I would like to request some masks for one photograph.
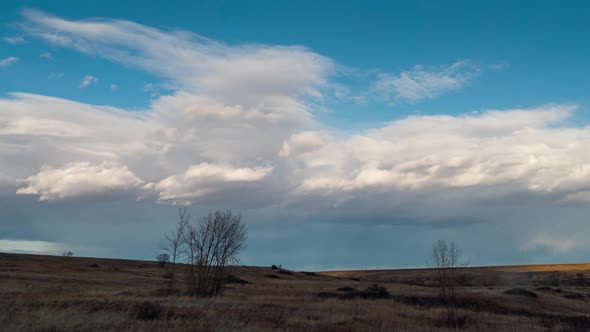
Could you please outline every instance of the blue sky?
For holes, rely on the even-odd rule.
[[[582,236],[590,230],[586,220],[590,198],[590,167],[587,93],[590,80],[587,11],[585,2],[513,1],[394,2],[388,1],[348,2],[226,1],[157,3],[108,1],[83,5],[73,1],[34,1],[0,5],[0,192],[4,201],[0,216],[0,250],[51,252],[70,247],[83,255],[150,258],[178,203],[190,205],[197,216],[218,207],[240,210],[249,222],[250,240],[242,261],[248,264],[282,264],[291,268],[322,269],[423,265],[431,242],[442,237],[459,242],[476,265],[587,260],[590,248]]]

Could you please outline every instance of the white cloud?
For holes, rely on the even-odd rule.
[[[44,58],[50,60],[54,59],[53,58],[52,53],[48,52],[44,52],[39,55],[40,58]]]
[[[586,128],[562,128],[554,126],[569,116],[573,106],[549,106],[531,110],[490,111],[468,116],[415,116],[393,122],[384,127],[338,140],[324,133],[305,133],[296,135],[284,143],[281,155],[289,160],[296,174],[303,174],[297,194],[320,192],[328,193],[351,192],[366,189],[392,191],[426,191],[476,187],[484,192],[486,188],[504,188],[507,192],[554,193],[567,194],[578,191],[590,189],[590,154],[586,151],[590,130]]]
[[[15,45],[24,44],[26,43],[26,40],[21,36],[11,36],[9,37],[4,37],[3,39],[6,43]]]
[[[154,184],[148,184],[145,189],[157,191],[158,199],[163,202],[170,201],[174,201],[184,203],[189,203],[206,195],[225,189],[223,185],[234,183],[248,183],[260,181],[269,175],[272,171],[272,167],[235,167],[227,165],[219,165],[207,163],[199,163],[201,164],[191,166],[181,175],[170,176]]]
[[[422,66],[417,66],[413,69],[409,71],[403,71],[399,75],[395,75],[388,73],[380,73],[379,78],[374,87],[375,91],[386,99],[392,102],[397,102],[401,101],[413,103],[426,99],[432,99],[441,95],[460,88],[470,83],[479,73],[479,68],[468,60],[462,60],[445,67],[439,68],[429,69]]]
[[[8,252],[23,253],[21,252],[36,254],[58,254],[68,247],[58,243],[44,241],[26,240],[20,240],[0,239],[0,252]]]
[[[116,91],[118,89],[118,85],[116,84],[111,84],[110,86],[110,90],[112,91]]]
[[[257,181],[265,177],[272,171],[272,167],[236,168],[220,165],[214,165],[207,163],[202,163],[190,167],[184,175],[184,179],[192,180],[196,179],[203,180],[207,180],[216,179],[231,182],[237,182],[241,181],[246,182]]]
[[[0,60],[0,67],[6,67],[11,65],[14,64],[19,61],[19,58],[15,57],[10,57]]]
[[[554,236],[550,236],[546,234],[540,234],[531,239],[521,246],[521,250],[526,251],[543,250],[547,250],[562,254],[566,253],[573,249],[576,245],[576,241],[572,238],[557,238]]]
[[[84,88],[89,86],[98,82],[98,79],[90,75],[85,75],[81,81],[79,86],[80,88]]]
[[[313,100],[321,100],[322,90],[326,85],[326,77],[335,70],[331,60],[299,46],[271,46],[256,44],[231,46],[185,31],[163,31],[126,21],[114,20],[67,20],[34,10],[23,11],[26,20],[25,31],[52,44],[67,47],[153,72],[173,81],[191,93],[205,96],[229,106],[239,105],[245,109],[258,111],[261,115],[280,113],[299,118],[308,118]]]
[[[235,202],[255,196],[261,207],[279,203],[286,207],[303,200],[310,203],[308,208],[329,211],[335,206],[355,206],[357,212],[381,213],[396,208],[408,215],[425,213],[422,204],[436,204],[438,215],[466,214],[480,205],[470,204],[480,199],[501,201],[508,195],[524,194],[528,197],[545,199],[545,205],[590,189],[589,128],[564,126],[561,122],[570,116],[576,107],[565,105],[546,106],[533,109],[493,110],[465,115],[414,116],[394,121],[384,126],[363,131],[339,132],[314,123],[314,109],[321,104],[326,89],[335,89],[329,80],[335,66],[331,60],[300,46],[227,45],[184,31],[162,31],[130,22],[113,20],[67,20],[35,11],[25,11],[27,33],[46,41],[149,71],[165,78],[165,83],[155,83],[147,88],[166,86],[171,93],[154,98],[148,110],[128,111],[36,95],[18,94],[0,100],[0,167],[8,177],[23,178],[36,174],[42,165],[54,165],[57,170],[82,160],[96,166],[106,161],[125,165],[132,174],[143,181],[140,196],[173,203],[185,203],[216,196]],[[469,61],[461,61],[447,67],[432,70],[421,67],[396,75],[385,74],[378,88],[393,101],[417,102],[465,86],[479,73],[478,68]],[[392,204],[393,199],[411,203],[406,206]],[[247,188],[246,196],[230,196]]]
[[[25,180],[27,186],[18,189],[16,193],[23,195],[40,195],[40,200],[52,200],[118,191],[122,191],[138,187],[144,183],[130,171],[127,166],[106,162],[96,165],[86,162],[69,163],[59,168],[48,166],[43,166],[37,174],[29,177]]]
[[[20,93],[14,93],[11,99],[0,99],[0,108],[4,109],[0,116],[0,167],[11,178],[28,178],[31,182],[27,188],[19,190],[19,194],[38,194],[47,200],[71,198],[81,193],[71,189],[65,194],[58,194],[64,189],[57,189],[54,195],[50,185],[61,186],[59,182],[48,182],[44,187],[37,183],[38,177],[47,176],[48,170],[31,177],[44,165],[54,165],[49,174],[62,174],[54,170],[68,169],[83,159],[92,165],[101,165],[105,161],[124,165],[139,178],[149,182],[162,184],[161,191],[150,189],[142,190],[139,196],[148,197],[159,192],[170,201],[173,196],[188,196],[198,186],[206,186],[210,192],[227,183],[253,182],[268,175],[273,168],[257,165],[265,159],[274,158],[282,141],[288,134],[283,127],[258,119],[229,121],[225,119],[195,119],[175,102],[179,100],[172,96],[163,97],[156,101],[152,109],[141,112],[130,112],[108,107],[89,105],[56,98]],[[166,187],[163,179],[176,179],[188,182]],[[232,167],[233,164],[248,164],[248,167]]]

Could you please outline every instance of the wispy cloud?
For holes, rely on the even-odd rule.
[[[118,85],[116,84],[110,84],[110,90],[112,91],[116,91],[118,89]]]
[[[24,10],[23,14],[25,18],[24,29],[30,36],[39,38],[53,45],[71,48],[82,52],[146,70],[161,76],[183,89],[199,93],[231,105],[238,104],[274,118],[289,117],[309,118],[312,106],[311,99],[320,100],[327,83],[326,78],[335,71],[332,60],[300,46],[281,46],[254,44],[230,45],[186,31],[164,31],[131,22],[118,20],[68,20],[36,10]]]
[[[9,37],[4,37],[3,39],[6,43],[15,45],[24,44],[27,42],[24,37],[20,36],[11,36]]]
[[[411,70],[402,72],[398,75],[387,73],[379,73],[377,82],[374,85],[374,90],[383,98],[390,102],[402,102],[415,103],[425,99],[432,99],[441,95],[461,88],[467,85],[478,75],[480,71],[479,67],[468,60],[461,60],[450,65],[437,68],[427,68],[423,66],[416,66]]]
[[[85,75],[83,79],[81,81],[79,87],[81,88],[85,88],[89,86],[98,82],[98,80],[97,78],[90,75]]]
[[[19,58],[15,57],[10,57],[0,60],[0,67],[6,67],[14,64],[19,61]]]
[[[559,238],[545,234],[540,234],[528,241],[523,245],[521,246],[521,250],[525,251],[542,250],[547,250],[552,251],[556,253],[566,253],[571,250],[575,247],[576,243],[573,238]]]
[[[51,72],[48,76],[49,79],[58,79],[63,77],[64,75],[64,73],[60,72]]]
[[[0,239],[0,251],[5,252],[25,253],[42,254],[57,254],[65,248],[69,248],[60,243],[48,242],[44,241],[26,240],[22,240]]]
[[[50,60],[53,59],[52,53],[48,52],[44,52],[40,54],[39,57],[42,58]]]

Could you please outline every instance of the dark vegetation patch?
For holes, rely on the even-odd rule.
[[[353,292],[357,291],[357,289],[352,287],[341,287],[337,289],[337,291],[344,292]]]
[[[553,313],[536,312],[526,309],[507,306],[492,300],[475,296],[471,297],[465,296],[454,299],[453,307],[457,309],[465,309],[477,312],[487,312],[502,315],[521,316],[540,319],[544,326],[553,331],[558,326],[560,331],[590,331],[590,317],[579,315],[553,314]],[[427,296],[423,297],[419,296],[395,295],[391,299],[404,304],[415,305],[427,308],[438,306],[450,306],[449,302],[439,297],[433,296]]]
[[[468,323],[469,316],[465,314],[460,313],[456,310],[449,309],[442,312],[439,317],[435,318],[434,325],[438,327],[444,327],[454,329],[462,329],[467,327]]]
[[[99,264],[95,263],[91,264],[90,263],[89,267],[94,268],[99,268],[100,267]]]
[[[563,289],[559,288],[554,288],[546,286],[543,286],[535,288],[539,291],[547,292],[552,293],[556,293],[559,295],[563,296],[564,298],[576,300],[587,301],[590,299],[590,295],[576,292],[564,291]]]
[[[248,284],[252,284],[252,282],[245,280],[233,275],[229,274],[225,279],[225,283],[228,284],[239,284],[243,285]]]
[[[358,290],[348,287],[340,288],[337,290],[342,292],[341,293],[331,292],[320,292],[317,296],[321,298],[328,298],[351,299],[357,298],[370,299],[387,299],[392,297],[386,288],[378,285],[379,284],[374,284],[363,290]],[[345,291],[341,291],[341,289],[346,289]]]
[[[568,293],[563,295],[563,297],[570,299],[586,301],[588,300],[588,296],[584,294],[573,292],[568,292]]]
[[[163,307],[158,303],[154,303],[149,301],[145,301],[135,305],[132,311],[132,318],[139,320],[145,320],[143,321],[159,319],[163,314]]]
[[[505,291],[503,292],[506,294],[519,296],[523,296],[533,298],[538,298],[537,292],[536,294],[535,292],[522,288],[512,288]]]
[[[269,274],[267,275],[266,276],[273,279],[281,279],[280,276],[279,276],[275,274]]]
[[[301,273],[307,276],[316,277],[318,277],[318,274],[314,272],[301,271]]]
[[[273,264],[271,267],[271,269],[275,270],[279,269],[278,266]]]
[[[295,274],[291,271],[287,270],[280,270],[276,271],[277,274],[288,275],[293,275]]]
[[[180,295],[181,291],[178,289],[172,289],[168,287],[166,288],[161,288],[157,289],[151,293],[152,295],[157,296],[175,296]]]

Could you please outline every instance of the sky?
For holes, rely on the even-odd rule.
[[[214,209],[229,209],[242,215],[248,229],[248,241],[240,262],[249,265],[278,265],[297,270],[316,270],[412,267],[424,266],[433,242],[439,239],[457,242],[472,265],[526,264],[588,261],[590,252],[590,115],[588,111],[590,79],[588,4],[574,1],[362,1],[215,1],[105,1],[81,4],[76,1],[27,1],[0,4],[0,251],[54,254],[70,249],[78,256],[153,259],[164,234],[173,229],[178,206],[189,206],[196,220]]]

